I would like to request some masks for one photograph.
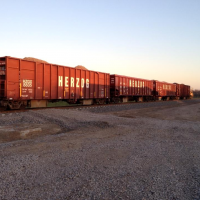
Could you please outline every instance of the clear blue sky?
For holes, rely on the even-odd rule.
[[[91,70],[149,79],[156,79],[162,81],[184,83],[190,85],[195,89],[200,89],[200,0],[45,0],[0,0],[0,15],[1,19],[0,44],[0,56],[25,57],[34,57],[45,60],[52,63],[74,67],[79,64],[84,66]]]

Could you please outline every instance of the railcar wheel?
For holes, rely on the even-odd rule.
[[[100,105],[105,104],[105,100],[104,99],[100,99],[99,102]]]

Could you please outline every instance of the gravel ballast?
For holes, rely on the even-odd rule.
[[[107,106],[79,109],[59,109],[31,110],[24,112],[0,115],[0,126],[22,131],[23,126],[27,128],[27,124],[35,128],[40,127],[41,136],[38,132],[36,137],[15,140],[0,143],[0,199],[48,199],[52,200],[61,199],[134,199],[138,200],[159,199],[183,200],[194,199],[200,199],[200,99],[181,101],[156,102]],[[53,126],[59,131],[53,134]]]

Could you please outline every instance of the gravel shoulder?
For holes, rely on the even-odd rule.
[[[90,108],[69,110],[65,109],[32,110],[22,113],[0,116],[0,199],[124,199],[160,199],[182,200],[195,199],[200,199],[200,99],[191,99],[193,100],[180,101],[141,103],[128,105],[114,105],[110,107]],[[6,132],[11,131],[13,135],[10,139],[6,139]],[[22,132],[26,130],[34,130],[31,132]]]

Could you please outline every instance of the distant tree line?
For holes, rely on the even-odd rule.
[[[200,98],[200,90],[193,90],[193,97],[196,98]]]

